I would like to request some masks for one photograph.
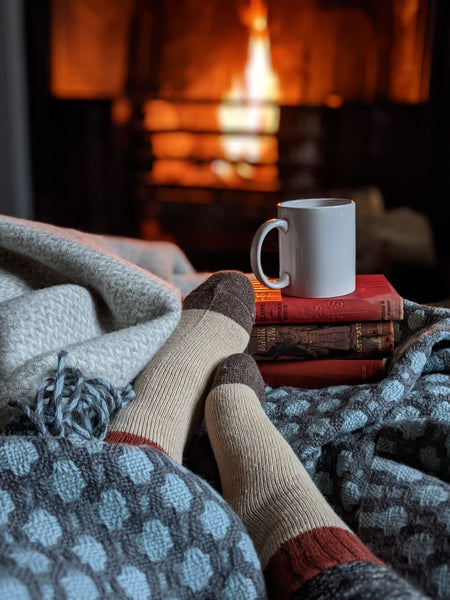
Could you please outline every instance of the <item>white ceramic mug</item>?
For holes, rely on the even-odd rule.
[[[253,239],[250,254],[252,270],[259,281],[270,288],[283,290],[283,294],[300,297],[315,298],[335,297],[351,293],[355,288],[355,264],[356,260],[355,239],[355,204],[353,200],[330,198],[316,198],[284,201],[277,205],[278,218],[267,221],[260,226]],[[276,281],[269,280],[263,271],[261,263],[261,247],[266,236],[274,228],[278,228],[280,276]]]

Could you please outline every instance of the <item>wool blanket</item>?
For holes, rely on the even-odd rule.
[[[62,349],[68,352],[68,364],[79,369],[86,378],[101,378],[117,388],[126,388],[169,337],[180,317],[182,297],[207,277],[196,272],[184,254],[175,244],[95,235],[35,222],[0,216],[0,430],[11,414],[7,403],[12,399],[27,402],[34,397],[37,387],[56,366],[58,354]]]
[[[319,488],[335,510],[372,551],[401,575],[432,598],[450,598],[450,310],[421,305],[404,300],[404,320],[395,324],[395,355],[387,375],[378,383],[333,387],[311,390],[282,387],[266,389],[266,412],[292,447]]]
[[[0,598],[7,600],[135,600],[172,598],[182,600],[263,600],[266,595],[260,564],[252,543],[240,519],[213,488],[153,447],[108,444],[95,439],[86,440],[76,435],[66,437],[9,435],[0,437]]]
[[[429,598],[450,599],[450,309],[422,305],[404,300],[404,319],[395,323],[395,353],[387,373],[380,382],[368,384],[331,386],[318,389],[305,389],[290,387],[266,388],[265,412],[293,449],[320,490],[334,509],[348,525],[376,555]],[[205,429],[192,448],[189,466],[216,486],[221,485]]]

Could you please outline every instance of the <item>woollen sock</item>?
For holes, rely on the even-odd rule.
[[[236,354],[225,359],[218,368],[205,404],[205,420],[212,448],[218,465],[224,498],[242,519],[259,555],[265,576],[270,598],[377,598],[381,592],[388,598],[416,598],[416,592],[392,571],[386,568],[350,530],[329,505],[311,479],[291,448],[265,414],[262,404],[264,399],[264,384],[254,359],[247,354]],[[393,590],[401,590],[399,595],[390,595]]]
[[[236,271],[221,271],[212,275],[185,298],[179,323],[165,344],[137,377],[133,386],[137,397],[110,423],[106,440],[113,443],[147,444],[157,447],[181,464],[185,445],[195,431],[200,427],[203,416],[204,399],[217,366],[224,358],[236,352],[242,352],[248,344],[249,336],[254,322],[255,306],[253,289],[249,280],[244,274]]]

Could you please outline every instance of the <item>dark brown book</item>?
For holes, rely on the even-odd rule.
[[[364,321],[347,323],[328,323],[255,325],[252,330],[247,350],[257,361],[271,361],[292,360],[299,361],[338,358],[344,359],[383,358],[392,356],[394,348],[394,330],[392,321]]]
[[[379,381],[385,373],[389,359],[326,359],[313,361],[284,361],[262,362],[258,363],[258,367],[267,386],[276,387],[286,386],[304,388],[320,388],[339,385],[351,385]]]

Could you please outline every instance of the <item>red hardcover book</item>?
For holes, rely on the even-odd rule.
[[[257,361],[303,360],[332,359],[345,358],[350,359],[373,358],[382,358],[392,356],[394,349],[394,330],[392,321],[362,321],[346,323],[269,324],[253,326],[247,350]]]
[[[269,386],[274,387],[287,386],[305,388],[319,388],[337,385],[350,385],[378,381],[384,375],[388,359],[324,359],[311,361],[289,361],[259,362],[258,366],[265,383]]]
[[[401,320],[403,316],[403,300],[384,275],[380,274],[356,275],[356,290],[350,294],[338,297],[317,299],[293,297],[283,295],[280,290],[273,290],[263,285],[255,279],[251,279],[255,294],[256,314],[255,324],[274,323],[302,323],[323,322],[378,321]]]

